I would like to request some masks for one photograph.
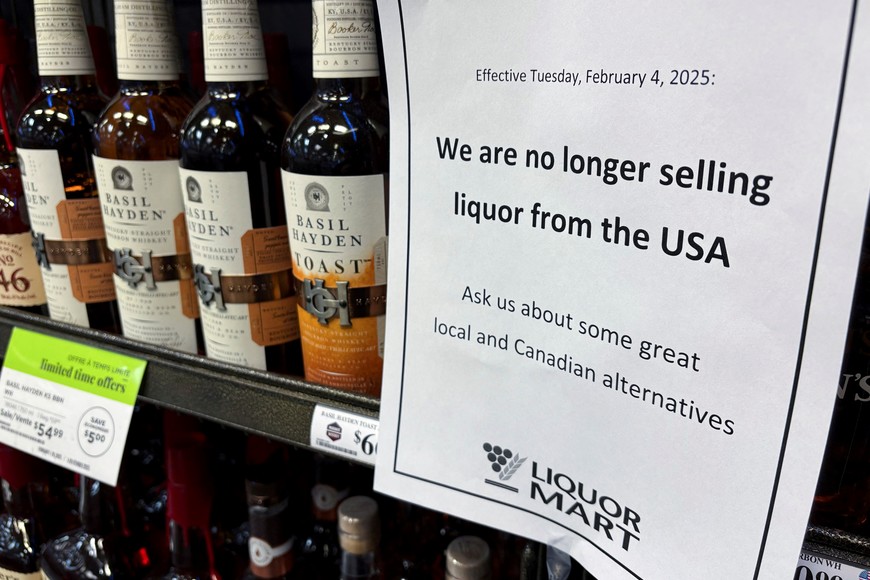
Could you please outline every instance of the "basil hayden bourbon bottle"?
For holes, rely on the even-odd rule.
[[[94,165],[108,244],[113,253],[116,289],[124,336],[134,339],[194,353],[202,351],[199,311],[193,280],[193,271],[178,175],[181,125],[193,106],[179,85],[178,51],[170,4],[165,0],[115,0],[116,55],[120,89],[99,118],[94,133]]]
[[[22,114],[17,129],[19,163],[36,254],[42,272],[49,313],[52,319],[113,332],[120,332],[112,273],[111,255],[107,247],[91,159],[92,149],[91,136],[93,125],[107,99],[97,89],[94,65],[81,6],[79,0],[34,0],[34,10],[39,76],[39,89]]]
[[[256,0],[202,0],[205,81],[208,89],[182,128],[180,176],[207,356],[211,358],[259,369],[302,375],[301,350],[285,210],[281,190],[280,149],[292,116],[267,83],[268,73]]]
[[[371,0],[313,0],[313,71],[317,89],[291,125],[285,140],[282,159],[284,195],[299,305],[298,309],[306,380],[379,397],[383,365],[384,315],[386,308],[387,218],[387,159],[376,119],[375,100],[368,97],[377,86],[379,71],[374,13]]]

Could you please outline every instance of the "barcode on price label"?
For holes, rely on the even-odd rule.
[[[374,465],[377,452],[377,446],[379,423],[378,419],[368,416],[349,412],[322,405],[316,405],[312,419],[310,435],[310,446],[324,453],[369,464]]]

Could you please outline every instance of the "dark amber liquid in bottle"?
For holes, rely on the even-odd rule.
[[[18,146],[27,149],[54,150],[58,152],[66,199],[72,200],[98,197],[92,162],[92,127],[105,103],[105,97],[99,92],[93,76],[56,76],[42,78],[40,87],[36,95],[25,108],[19,121],[17,130]],[[117,304],[114,299],[103,302],[96,302],[85,304],[90,327],[118,334],[121,330]]]
[[[135,161],[156,161],[175,160],[180,158],[180,131],[184,120],[192,108],[192,104],[177,81],[148,81],[122,80],[119,92],[106,107],[96,124],[94,131],[94,155],[105,159]],[[195,321],[197,350],[200,354],[204,352],[201,328],[198,317]]]
[[[293,117],[265,82],[209,82],[206,94],[186,121],[181,140],[181,166],[186,169],[213,172],[245,172],[248,179],[249,200],[253,228],[268,228],[286,225],[286,216],[281,186],[280,153],[283,138]],[[266,370],[288,374],[302,375],[302,352],[297,330],[297,338],[288,342],[265,347]],[[293,283],[288,271],[287,284]]]

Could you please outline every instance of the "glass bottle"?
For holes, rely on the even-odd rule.
[[[5,445],[0,445],[0,474],[5,512],[0,517],[0,578],[12,578],[26,580],[39,580],[38,556],[42,546],[43,538],[37,517],[37,512],[30,483],[39,477],[40,461],[36,458]]]
[[[489,580],[491,576],[491,562],[490,549],[488,543],[478,536],[460,536],[452,541],[447,548],[446,553],[445,580]]]
[[[318,455],[315,459],[315,482],[311,489],[311,522],[306,532],[301,535],[300,560],[297,566],[300,577],[313,580],[331,580],[338,576],[339,568],[340,548],[338,540],[338,506],[349,494],[350,485],[349,481],[350,475],[346,465],[342,462]]]
[[[128,580],[135,577],[130,551],[124,536],[124,516],[115,488],[90,478],[80,475],[80,511],[81,527],[47,542],[40,558],[40,570],[46,580]]]
[[[380,524],[378,506],[374,499],[367,496],[353,496],[340,503],[338,514],[339,538],[341,549],[341,580],[377,579],[382,577],[379,570],[379,558]]]
[[[37,93],[24,109],[17,126],[17,152],[37,260],[41,267],[49,314],[53,320],[119,333],[120,326],[112,277],[113,268],[106,242],[91,157],[92,151],[91,135],[94,122],[105,104],[105,97],[98,91],[84,18],[79,2],[67,0],[34,0],[34,8],[38,64],[40,78]]]
[[[181,133],[181,179],[207,356],[215,359],[254,368],[298,375],[302,373],[301,350],[288,233],[281,189],[280,146],[292,116],[267,82],[267,68],[256,0],[228,3],[217,0],[203,0],[202,7],[206,93],[186,120]]]
[[[120,89],[98,119],[94,133],[94,164],[108,243],[114,262],[114,278],[124,335],[134,339],[194,353],[202,352],[199,310],[193,280],[193,271],[178,175],[180,127],[193,106],[179,85],[177,42],[169,5],[165,0],[115,0],[117,67]]]
[[[371,0],[313,0],[314,73],[316,88],[312,97],[297,115],[286,136],[282,155],[283,185],[297,293],[305,378],[311,381],[372,396],[380,395],[383,364],[383,337],[386,300],[387,214],[387,161],[384,135],[377,122],[376,99],[368,98],[378,83],[379,71],[374,13]]]
[[[214,552],[210,532],[210,514],[212,507],[213,488],[208,467],[208,460],[204,434],[197,432],[176,433],[166,441],[166,461],[168,477],[168,498],[167,509],[170,561],[170,570],[160,578],[164,580],[206,580],[219,578],[214,569]]]
[[[249,547],[250,564],[244,579],[279,579],[288,580],[293,577],[294,559],[294,540],[291,528],[289,493],[280,455],[276,454],[264,463],[249,468],[246,486],[250,530]]]
[[[48,314],[42,277],[31,242],[31,232],[17,157],[14,144],[15,134],[15,123],[19,116],[25,95],[19,82],[26,67],[15,31],[0,19],[0,305],[14,307],[37,314]]]

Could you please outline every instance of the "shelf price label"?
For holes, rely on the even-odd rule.
[[[310,436],[310,445],[323,453],[374,465],[377,452],[379,424],[378,419],[337,409],[323,405],[317,405],[312,418]]]
[[[801,552],[793,580],[854,580],[870,578],[870,569],[846,561],[816,553],[805,549]]]
[[[53,337],[15,328],[10,339],[0,377],[0,441],[42,459],[112,485],[116,484],[134,406],[147,363],[143,360]]]

